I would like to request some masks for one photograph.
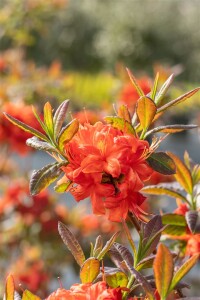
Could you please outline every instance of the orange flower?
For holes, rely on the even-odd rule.
[[[68,290],[63,289],[59,288],[49,296],[46,300],[76,300],[107,300],[122,300],[122,297],[121,288],[107,288],[106,283],[104,282],[98,282],[94,284],[89,283],[87,284],[75,284]]]
[[[73,187],[70,187],[69,190],[78,202],[90,196],[92,202],[93,212],[96,214],[105,214],[108,209],[109,220],[120,221],[122,217],[125,219],[129,210],[138,214],[138,208],[145,199],[139,192],[143,186],[143,182],[150,177],[152,170],[145,161],[145,152],[149,150],[149,145],[147,141],[140,140],[136,137],[131,135],[125,134],[121,131],[98,121],[95,125],[86,124],[80,127],[79,131],[75,136],[65,147],[66,155],[70,163],[63,169],[66,175],[73,183]]]

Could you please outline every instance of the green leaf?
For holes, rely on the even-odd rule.
[[[189,125],[176,124],[174,125],[167,125],[161,126],[154,128],[151,130],[147,132],[145,136],[147,137],[148,135],[153,134],[157,132],[170,133],[174,133],[181,132],[185,130],[193,129],[199,127],[196,125],[191,124]]]
[[[48,101],[46,104],[45,102],[44,109],[44,122],[48,131],[50,137],[53,137],[54,129],[53,117],[51,104]]]
[[[154,102],[149,98],[144,96],[144,97],[139,98],[136,105],[136,112],[141,125],[143,129],[143,130],[147,130],[154,118],[156,114],[157,108]]]
[[[200,88],[196,88],[192,90],[177,98],[162,106],[157,110],[158,113],[162,112],[173,106],[178,104],[186,100],[191,97],[196,93],[198,92]]]
[[[25,131],[30,133],[35,136],[38,137],[38,138],[48,142],[48,138],[43,134],[37,130],[26,124],[20,121],[8,114],[4,112],[5,117],[12,123],[20,128]]]
[[[165,229],[163,233],[165,234],[174,235],[180,235],[185,234],[187,226],[187,224],[184,216],[182,215],[175,214],[171,213],[172,214],[166,214],[162,216],[162,221],[163,225],[168,225],[166,229]]]
[[[40,300],[42,299],[37,296],[33,294],[29,291],[27,290],[26,289],[23,293],[22,300]]]
[[[45,133],[47,130],[46,125],[44,124],[36,110],[34,106],[32,106],[32,110],[34,115],[41,127],[44,131]]]
[[[128,68],[126,68],[127,72],[132,83],[134,87],[137,92],[139,97],[141,97],[145,96],[144,92],[143,91],[137,82],[135,78],[131,72]]]
[[[97,257],[99,260],[103,259],[104,255],[108,252],[115,241],[119,235],[120,233],[120,231],[119,231],[115,233],[114,233],[112,237],[106,242],[106,244],[98,255]]]
[[[27,145],[34,148],[38,150],[42,150],[48,152],[57,152],[57,149],[52,146],[51,144],[40,140],[36,137],[33,137],[26,140],[26,145]]]
[[[187,167],[177,156],[170,152],[167,152],[167,153],[173,160],[176,166],[176,174],[174,174],[174,176],[176,179],[185,190],[187,193],[192,194],[193,190],[193,185],[192,176],[190,171]]]
[[[7,279],[6,280],[5,296],[5,300],[14,300],[14,296],[15,290],[14,280],[12,275],[8,275]]]
[[[151,93],[151,99],[154,100],[155,100],[155,98],[157,91],[159,77],[159,73],[157,73],[155,78],[154,81],[153,87]]]
[[[193,167],[192,174],[193,183],[195,186],[198,182],[199,184],[200,178],[200,165],[196,165]]]
[[[59,150],[60,148],[62,152],[63,151],[64,145],[70,141],[77,132],[79,128],[79,121],[76,119],[73,120],[63,128],[62,129],[58,137],[58,142]]]
[[[122,131],[122,132],[135,135],[135,131],[132,125],[127,121],[122,118],[118,117],[117,117],[108,116],[103,119],[107,122],[106,123],[110,124],[115,128]]]
[[[126,287],[128,283],[128,278],[126,274],[122,272],[118,271],[120,272],[113,273],[115,274],[106,275],[106,283],[107,283],[109,287],[113,288],[122,287]]]
[[[80,274],[80,278],[82,283],[91,283],[95,280],[98,275],[100,271],[100,262],[97,258],[91,257],[85,261],[81,267]]]
[[[68,248],[74,257],[77,263],[81,266],[82,266],[85,260],[85,256],[82,249],[80,245],[75,237],[67,227],[66,225],[61,222],[58,222],[58,230],[61,237],[64,243]]]
[[[166,246],[162,244],[160,244],[158,248],[157,254],[153,264],[154,273],[155,277],[156,287],[161,298],[162,299],[166,299],[167,295],[169,294],[169,290],[170,286],[172,280],[174,267],[173,258],[170,252]]]
[[[165,81],[160,90],[156,96],[155,99],[155,103],[158,104],[162,101],[168,90],[173,81],[174,77],[174,74],[171,74],[173,75],[169,75],[171,76]]]
[[[56,163],[58,162],[50,164],[49,164],[41,169],[39,170],[34,170],[30,181],[30,191],[31,195],[35,195],[42,191],[43,189],[47,187],[59,177],[63,171],[60,168],[66,163]]]
[[[166,195],[175,198],[183,200],[183,201],[187,201],[187,199],[181,194],[168,188],[162,186],[162,184],[158,185],[147,186],[145,187],[141,190],[143,193],[155,195]]]
[[[70,180],[69,180],[65,183],[63,183],[55,186],[54,189],[57,193],[64,193],[69,187],[69,186],[73,184],[74,183]]]
[[[65,119],[69,104],[69,100],[65,100],[58,108],[55,113],[53,118],[54,126],[54,136],[55,140],[58,134],[59,134],[62,127],[63,123]]]
[[[153,152],[146,160],[147,162],[150,166],[152,168],[156,171],[162,174],[166,175],[170,175],[175,174],[176,170],[176,166],[173,160],[170,156],[163,152]]]
[[[182,265],[174,275],[174,276],[171,283],[169,290],[172,291],[183,277],[187,274],[192,267],[197,263],[199,258],[199,254],[195,254]]]

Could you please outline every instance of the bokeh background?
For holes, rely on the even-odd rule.
[[[31,112],[31,104],[35,104],[41,113],[44,102],[50,101],[55,108],[65,99],[71,99],[69,118],[76,116],[83,122],[86,116],[92,122],[102,119],[105,114],[113,113],[113,104],[125,103],[133,107],[138,98],[129,82],[125,68],[129,66],[147,94],[157,71],[162,82],[172,73],[176,74],[174,86],[169,90],[168,97],[172,99],[200,84],[200,0],[194,0],[105,0],[0,0],[0,145],[1,149],[0,172],[0,286],[2,295],[6,274],[13,272],[24,288],[28,288],[43,297],[48,292],[59,286],[56,277],[61,276],[64,286],[69,287],[78,277],[76,267],[57,233],[57,221],[61,220],[70,226],[81,242],[87,253],[90,241],[101,232],[106,237],[120,226],[110,223],[104,218],[97,218],[89,214],[87,203],[76,204],[68,195],[58,195],[51,189],[35,197],[29,196],[28,185],[31,170],[40,168],[52,160],[47,154],[34,152],[25,145],[26,134],[16,129],[4,119],[2,112],[5,111],[32,125],[37,126]],[[178,134],[165,140],[160,149],[171,150],[182,157],[186,148],[195,163],[200,163],[200,146],[198,129],[184,134]],[[170,111],[163,121],[168,123],[200,123],[200,94],[196,94],[193,98]],[[194,286],[200,283],[195,272],[187,280],[193,284],[192,294],[198,295],[198,288]],[[172,200],[165,199],[157,203],[164,210],[174,210]]]

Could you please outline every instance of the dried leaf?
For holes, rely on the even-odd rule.
[[[32,176],[30,180],[30,184],[29,186],[31,195],[35,195],[42,191],[43,189],[47,187],[59,177],[63,171],[60,168],[66,163],[56,163],[49,164],[41,169],[39,170],[34,170],[32,174]]]
[[[153,265],[154,273],[155,277],[156,287],[161,298],[162,299],[166,299],[167,295],[168,295],[171,282],[172,282],[173,274],[174,267],[173,258],[170,252],[166,246],[162,244],[160,244],[158,248],[157,254]]]
[[[176,166],[173,160],[170,156],[163,152],[154,152],[147,158],[147,162],[150,166],[152,168],[156,171],[162,174],[166,175],[170,175],[175,174],[176,170]]]
[[[174,176],[176,179],[183,187],[187,193],[191,194],[193,190],[193,186],[192,177],[190,171],[184,163],[174,154],[170,152],[167,152],[167,153],[173,160],[176,166],[176,173]]]
[[[150,126],[156,114],[157,108],[154,102],[150,98],[143,96],[145,97],[141,97],[137,102],[136,107],[136,112],[141,125],[144,130],[147,130],[149,126]]]
[[[5,116],[9,121],[23,130],[30,133],[35,136],[38,137],[38,138],[48,142],[48,138],[43,134],[37,130],[26,124],[18,120],[10,115],[6,113],[4,113]]]
[[[66,225],[61,222],[58,222],[58,230],[61,237],[64,243],[68,248],[72,254],[79,265],[82,266],[85,260],[85,256],[82,249],[80,245],[75,237],[67,227]]]
[[[97,258],[91,257],[87,259],[83,264],[80,271],[80,278],[82,283],[91,283],[95,280],[98,275],[100,271],[100,262]]]

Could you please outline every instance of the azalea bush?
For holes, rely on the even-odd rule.
[[[87,119],[87,111],[85,121],[81,125],[78,119],[66,120],[69,103],[68,99],[61,103],[55,111],[49,102],[44,105],[43,116],[33,107],[33,114],[40,128],[31,126],[5,111],[5,116],[11,123],[34,136],[27,139],[26,144],[35,149],[47,152],[55,161],[38,170],[34,170],[31,177],[29,187],[32,197],[39,195],[52,183],[57,182],[54,188],[57,193],[70,193],[78,203],[89,197],[93,214],[102,216],[117,225],[116,232],[105,240],[102,233],[96,236],[94,243],[90,242],[90,253],[86,253],[82,244],[62,218],[58,223],[58,230],[62,240],[71,252],[79,268],[80,283],[74,283],[68,291],[62,285],[45,299],[111,299],[115,300],[136,299],[157,299],[166,300],[183,298],[185,289],[190,286],[181,280],[198,261],[200,252],[199,245],[199,220],[198,185],[200,178],[200,165],[193,165],[187,152],[183,163],[175,154],[158,151],[159,144],[170,134],[196,128],[196,125],[178,124],[173,125],[169,124],[159,125],[159,121],[165,112],[196,94],[200,88],[194,89],[174,99],[167,102],[165,96],[173,80],[172,75],[159,87],[159,74],[157,74],[151,88],[146,89],[136,80],[131,71],[127,69],[130,81],[137,95],[137,99],[130,109],[124,104],[113,108],[116,115],[104,117],[102,121],[98,121],[91,124]],[[145,205],[147,194],[166,194],[177,199],[178,209],[174,213],[158,214],[149,211]],[[7,277],[4,299],[21,299],[15,288],[15,273]],[[28,290],[23,290],[22,299],[41,299]],[[165,240],[176,240],[179,246],[171,251],[169,245]],[[121,234],[120,230],[124,232],[127,242],[118,240]],[[161,177],[160,183],[155,185],[155,174]],[[163,183],[163,176],[169,176],[168,183]],[[144,271],[150,269],[149,274]]]

